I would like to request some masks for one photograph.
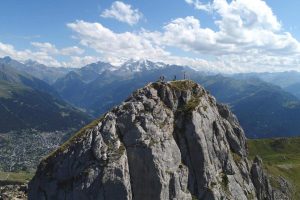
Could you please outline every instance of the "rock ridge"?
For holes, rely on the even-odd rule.
[[[35,176],[29,185],[29,199],[121,199],[221,199],[273,199],[272,190],[262,169],[261,163],[257,159],[252,165],[247,158],[248,153],[245,135],[236,118],[225,105],[218,104],[215,99],[204,88],[192,81],[184,80],[180,81],[160,82],[151,83],[136,91],[120,105],[115,107],[101,118],[83,129],[67,142],[41,162]]]

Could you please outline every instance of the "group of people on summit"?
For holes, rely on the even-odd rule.
[[[159,77],[159,81],[162,82],[166,81],[165,80],[165,75],[164,77],[163,75]],[[186,78],[186,74],[184,71],[183,76],[183,80],[187,79]],[[174,81],[178,80],[177,79],[177,77],[175,74],[173,80]]]

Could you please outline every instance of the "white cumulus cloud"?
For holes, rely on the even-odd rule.
[[[143,32],[137,33],[126,32],[122,33],[116,33],[99,23],[94,23],[86,22],[81,20],[73,23],[67,24],[67,26],[77,33],[77,37],[80,41],[80,44],[92,48],[98,52],[106,59],[118,58],[122,59],[133,58],[137,59],[146,57],[150,59],[154,59],[158,58],[167,54],[160,46],[156,45],[150,40],[143,36]]]
[[[47,43],[31,42],[31,45],[38,49],[35,51],[27,49],[23,50],[18,50],[12,45],[0,42],[0,57],[9,56],[17,60],[21,61],[25,61],[30,59],[38,62],[47,66],[54,67],[80,67],[88,63],[100,60],[90,56],[82,56],[84,50],[76,46],[61,48],[63,49],[57,49],[52,43]],[[67,61],[58,61],[55,56],[65,56]]]
[[[40,51],[34,52],[30,50],[26,49],[27,50],[16,50],[13,45],[2,43],[0,41],[0,57],[9,56],[13,58],[18,60],[23,61],[30,59],[34,60],[40,63],[50,66],[57,67],[62,65],[56,60],[56,59],[49,55],[45,52]]]
[[[48,42],[41,43],[39,42],[31,42],[31,45],[35,47],[40,51],[43,52],[47,52],[45,53],[56,55],[54,54],[61,55],[69,56],[76,55],[80,55],[84,53],[85,51],[82,49],[76,46],[67,47],[60,49],[56,48],[56,46]]]
[[[193,5],[195,9],[202,10],[210,12],[212,9],[211,3],[206,3],[206,4],[198,0],[185,0],[188,4]]]
[[[142,17],[142,13],[137,9],[133,9],[131,5],[123,3],[124,2],[118,1],[114,1],[110,8],[111,9],[107,9],[102,12],[101,16],[105,18],[113,18],[119,21],[124,22],[130,25],[133,25],[139,22],[139,21]]]
[[[65,67],[81,67],[86,65],[92,63],[99,61],[99,58],[98,57],[90,56],[71,56],[69,61],[65,62],[61,62],[61,65]]]
[[[177,46],[185,50],[215,55],[234,54],[244,54],[253,52],[257,52],[274,55],[274,54],[281,55],[300,53],[300,43],[289,33],[281,30],[281,24],[268,5],[263,0],[234,0],[229,3],[225,0],[214,0],[211,5],[213,11],[218,17],[218,19],[214,21],[218,29],[214,30],[207,28],[201,27],[200,20],[192,16],[176,19],[172,21],[164,27],[164,42],[169,45]]]

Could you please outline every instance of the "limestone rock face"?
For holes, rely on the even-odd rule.
[[[199,85],[191,81],[175,81],[166,83],[158,82],[149,84],[133,93],[127,100],[107,113],[103,117],[82,130],[55,152],[41,162],[35,176],[29,185],[29,199],[47,200],[52,199],[73,199],[126,200],[185,199],[236,199],[240,200],[253,199],[272,199],[269,185],[264,185],[265,176],[259,164],[252,168],[247,158],[247,151],[245,135],[236,118],[226,106],[217,104],[215,99]]]
[[[251,170],[251,175],[253,183],[256,189],[257,197],[260,199],[264,199],[266,200],[273,199],[272,194],[272,189],[270,183],[268,179],[264,173],[262,169],[262,161],[259,157],[255,157]]]

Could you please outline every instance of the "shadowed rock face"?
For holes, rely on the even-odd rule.
[[[257,180],[266,179],[258,163],[252,170],[256,177],[252,178],[250,171],[251,166],[247,158],[247,149],[244,133],[235,117],[226,106],[221,105],[200,86],[192,81],[176,81],[164,83],[159,82],[150,84],[132,94],[128,99],[88,127],[82,130],[50,156],[41,162],[35,176],[29,185],[29,199],[49,199],[97,199],[101,200],[120,199],[152,200],[157,199],[257,199],[272,198],[269,191],[263,191],[270,188]],[[260,186],[254,186],[258,182]]]

